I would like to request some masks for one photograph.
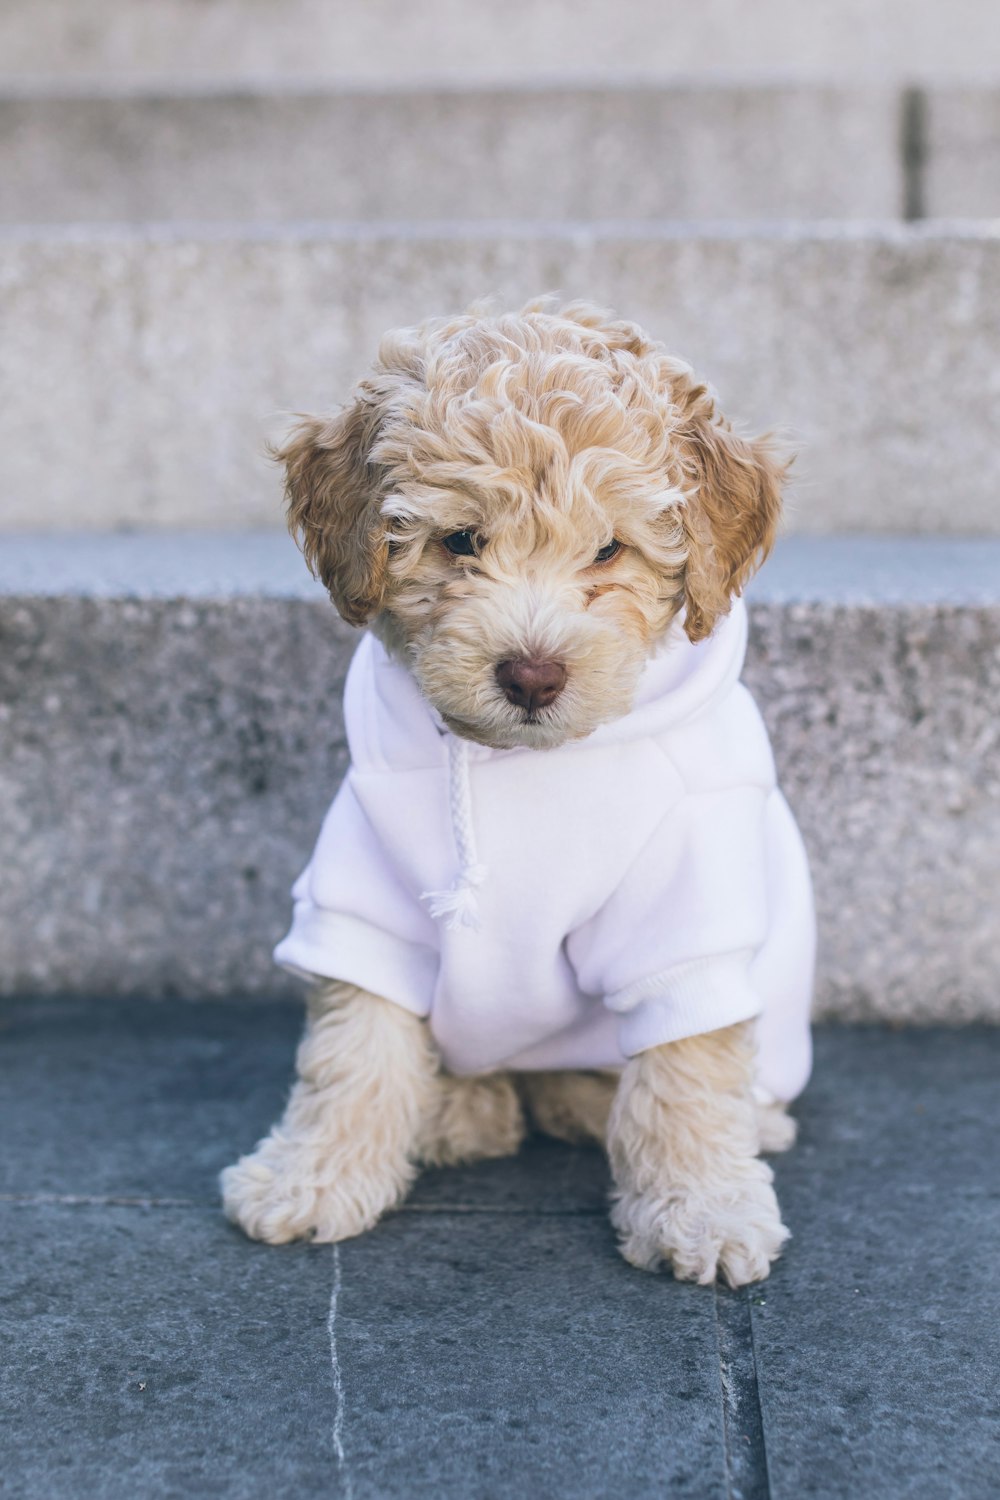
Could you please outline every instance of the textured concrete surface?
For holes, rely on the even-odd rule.
[[[289,993],[294,983],[274,973],[269,950],[288,924],[290,884],[306,858],[346,762],[339,696],[354,637],[303,574],[300,588],[289,542],[250,538],[245,573],[236,541],[211,585],[219,538],[198,562],[200,539],[147,544],[129,586],[116,593],[116,580],[143,549],[136,538],[121,538],[100,566],[91,547],[55,549],[48,594],[39,579],[38,544],[12,543],[0,579],[9,591],[0,598],[0,817],[6,853],[0,867],[0,991],[205,995]],[[1000,867],[1000,543],[984,541],[796,538],[780,547],[752,593],[753,630],[747,675],[771,729],[783,784],[800,821],[812,857],[821,926],[819,1013],[826,1015],[934,1020],[1000,1019],[996,979],[995,894]],[[185,555],[193,558],[190,589],[183,582]]]
[[[669,89],[628,85],[620,87],[309,92],[267,91],[69,97],[46,93],[0,100],[0,220],[40,223],[64,220],[243,220],[634,219],[896,218],[903,207],[900,94],[887,88],[673,86]]]
[[[995,1375],[1000,1354],[1000,1295],[994,1285],[1000,1214],[993,1143],[1000,1120],[1000,1031],[948,1033],[831,1032],[820,1037],[815,1080],[801,1106],[801,1144],[778,1164],[778,1188],[794,1237],[787,1275],[777,1275],[749,1300],[772,1495],[788,1500],[884,1495],[919,1500],[974,1500],[996,1493],[1000,1480],[1000,1420]]]
[[[818,1012],[852,1018],[943,1019],[1000,1018],[996,981],[996,885],[1000,869],[1000,729],[994,707],[1000,687],[1000,614],[995,607],[958,609],[944,605],[884,608],[816,604],[756,607],[746,680],[759,700],[772,735],[782,783],[800,819],[817,885],[821,940]]]
[[[462,307],[487,292],[512,305],[549,288],[608,304],[643,323],[718,387],[725,410],[750,427],[785,429],[800,451],[789,523],[801,530],[997,531],[1000,452],[993,436],[1000,357],[1000,228],[984,227],[722,231],[710,235],[677,228],[568,225],[558,229],[274,229],[270,231],[7,230],[0,235],[0,482],[3,530],[138,527],[255,527],[275,524],[279,488],[263,444],[287,429],[292,411],[331,410],[347,397],[386,328]]]
[[[27,10],[18,0],[4,0],[0,10],[0,57],[4,74],[97,79],[243,78],[261,75],[310,79],[519,78],[597,71],[670,77],[680,74],[813,77],[873,75],[894,78],[957,76],[990,78],[996,73],[993,9],[981,0],[811,0],[756,0],[750,24],[744,0],[707,0],[696,6],[680,0],[635,0],[614,8],[599,0],[511,0],[501,8],[484,0],[424,0],[418,8],[401,0],[352,0],[332,6],[327,0],[287,0],[278,8],[264,0],[157,0],[155,7],[138,7],[126,0],[35,0]]]
[[[4,1361],[2,1435],[5,1491],[20,1500],[128,1497],[330,1495],[334,1467],[328,1339],[325,1325],[330,1279],[329,1258],[294,1247],[280,1268],[223,1233],[210,1211],[81,1206],[16,1205],[2,1214],[0,1240],[5,1267],[5,1339],[16,1341],[16,1355]]]
[[[265,992],[275,987],[269,953],[287,918],[289,882],[306,853],[346,763],[340,701],[350,644],[329,605],[260,598],[224,601],[10,601],[0,625],[0,822],[4,829],[3,959],[32,992],[140,991],[146,979],[155,994]]]
[[[927,149],[925,172],[925,208],[928,215],[955,216],[1000,217],[1000,88],[994,87],[931,90],[925,105]]]
[[[635,1272],[618,1258],[604,1212],[608,1177],[600,1154],[533,1142],[516,1159],[422,1177],[408,1207],[341,1249],[253,1246],[224,1222],[215,1202],[215,1171],[269,1125],[288,1079],[299,1012],[290,1006],[140,1006],[95,1001],[88,1005],[8,1002],[0,1007],[0,1111],[16,1132],[0,1166],[0,1238],[4,1259],[0,1420],[5,1492],[24,1500],[190,1495],[379,1497],[654,1496],[847,1500],[861,1492],[905,1500],[990,1495],[1000,1482],[994,1385],[999,1305],[987,1247],[999,1230],[990,1145],[997,1129],[1000,1032],[820,1031],[815,1078],[800,1105],[801,1144],[776,1163],[779,1194],[794,1237],[768,1283],[738,1297]]]

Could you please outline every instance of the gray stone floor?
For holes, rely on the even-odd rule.
[[[1000,1174],[998,1170],[1000,1031],[821,1031],[816,1076],[800,1107],[801,1145],[777,1166],[782,1203],[795,1237],[769,1282],[740,1296],[636,1273],[618,1259],[604,1213],[606,1177],[600,1155],[534,1142],[516,1160],[423,1177],[409,1204],[366,1238],[339,1247],[269,1249],[248,1243],[219,1215],[214,1174],[271,1123],[286,1090],[299,1016],[284,1006],[75,1003],[0,1007],[0,1492],[6,1497],[336,1497],[478,1500],[505,1497],[743,1497],[989,1497],[1000,1491]]]

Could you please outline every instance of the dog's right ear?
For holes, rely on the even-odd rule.
[[[342,618],[353,625],[363,625],[379,610],[384,596],[388,544],[385,525],[380,513],[382,471],[368,459],[377,434],[379,411],[376,404],[362,396],[334,419],[303,418],[282,447],[274,449],[273,456],[287,466],[285,487],[288,527],[300,545],[311,572],[322,580]]]

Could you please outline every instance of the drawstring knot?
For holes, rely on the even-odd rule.
[[[480,928],[480,915],[477,891],[487,878],[487,868],[478,861],[473,824],[467,741],[448,735],[449,772],[449,799],[452,828],[459,859],[459,871],[449,890],[424,892],[421,899],[427,902],[429,914],[451,931],[461,927]]]

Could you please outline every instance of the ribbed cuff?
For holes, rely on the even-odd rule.
[[[606,998],[607,1007],[623,1015],[619,1028],[619,1044],[625,1056],[631,1056],[655,1046],[729,1026],[757,1016],[762,1008],[760,997],[749,982],[749,967],[754,950],[748,949],[736,953],[693,960],[644,979]]]
[[[353,916],[325,911],[308,901],[296,901],[291,931],[274,949],[275,962],[300,976],[326,978],[353,984],[421,1016],[429,1015],[440,962],[437,951],[400,939]]]

